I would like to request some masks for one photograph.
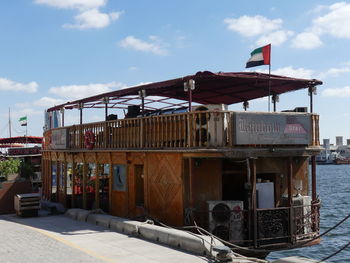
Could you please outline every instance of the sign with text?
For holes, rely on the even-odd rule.
[[[68,147],[68,129],[62,128],[58,129],[53,129],[51,132],[51,149],[67,149]]]
[[[233,114],[233,121],[234,143],[240,145],[307,145],[310,143],[311,131],[311,115],[306,113],[263,113],[237,112]]]
[[[8,154],[11,156],[30,155],[36,155],[41,154],[41,147],[23,147],[21,148],[9,148],[8,150]]]

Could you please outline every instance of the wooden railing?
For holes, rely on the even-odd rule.
[[[225,111],[207,111],[203,112],[192,112],[125,119],[69,126],[50,130],[44,133],[45,140],[44,149],[84,149],[88,148],[101,149],[152,149],[197,148],[211,148],[232,147],[238,144],[234,133],[237,128],[235,123],[234,116],[235,112]],[[319,138],[318,115],[310,114],[310,139],[306,144],[310,146],[319,146]],[[88,131],[93,134],[93,139],[85,138]],[[59,145],[56,140],[60,140]]]

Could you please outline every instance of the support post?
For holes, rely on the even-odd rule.
[[[292,193],[293,177],[293,159],[294,158],[290,157],[288,159],[288,196],[289,214],[289,229],[290,233],[291,243],[294,243],[294,220],[293,201]]]
[[[64,110],[65,112],[64,106],[62,109],[61,107],[61,111],[60,109],[62,116],[62,127],[64,127],[64,121],[65,123],[64,114]]]
[[[188,161],[189,159],[189,191],[190,193],[189,200],[190,198],[189,202],[190,208],[193,208],[194,204],[193,191],[193,185],[194,181],[193,176],[193,158],[189,158]]]
[[[273,111],[276,112],[276,107],[277,103],[279,100],[279,96],[275,94],[272,96],[273,107]]]
[[[82,128],[83,119],[82,121],[83,115],[83,111],[82,113],[83,107],[83,103],[79,103],[80,117],[79,135],[79,144],[80,148],[83,148],[83,140],[84,142],[83,138],[84,134],[83,136],[83,126]]]
[[[310,97],[310,113],[313,113],[313,94],[316,94],[316,87],[314,86],[308,88],[308,93]]]
[[[76,198],[75,193],[76,183],[77,169],[76,164],[74,159],[74,155],[73,154],[72,163],[72,192],[71,207],[74,208],[75,208],[76,202],[75,203]]]
[[[252,204],[252,208],[253,228],[253,237],[254,247],[257,248],[258,246],[258,228],[257,211],[257,207],[256,188],[256,179],[257,181],[256,174],[256,160],[254,159],[250,159],[250,171],[252,190],[252,196],[251,200]]]
[[[311,164],[312,186],[312,201],[316,201],[317,200],[316,183],[316,156],[311,156]]]
[[[87,198],[86,189],[87,173],[88,169],[87,165],[89,164],[85,163],[85,159],[84,157],[83,168],[83,180],[82,184],[83,192],[83,209],[87,209]]]

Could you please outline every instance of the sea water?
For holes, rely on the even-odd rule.
[[[322,233],[333,226],[349,214],[350,214],[350,165],[317,165],[317,193],[321,201],[320,232]],[[283,257],[294,256],[301,256],[319,260],[324,258],[336,251],[349,242],[350,242],[350,217],[348,220],[322,238],[321,244],[309,247],[284,251],[275,252],[270,254],[267,259],[272,260]],[[342,263],[350,263],[350,247],[349,247],[327,261],[327,262]]]

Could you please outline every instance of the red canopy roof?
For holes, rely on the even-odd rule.
[[[85,108],[100,108],[105,107],[106,102],[105,98],[108,98],[108,107],[113,108],[126,108],[128,105],[139,104],[131,101],[137,99],[140,90],[145,90],[146,94],[145,103],[145,107],[151,108],[151,103],[158,102],[165,103],[167,107],[175,105],[180,105],[180,103],[169,102],[169,99],[181,100],[183,102],[188,100],[188,93],[184,91],[184,82],[191,79],[195,80],[195,89],[192,93],[192,101],[201,104],[232,104],[246,101],[271,95],[277,95],[291,91],[307,88],[322,84],[320,80],[300,79],[254,72],[241,72],[235,73],[231,72],[225,73],[222,72],[216,73],[205,71],[180,78],[159,82],[152,83],[105,93],[56,106],[47,110],[49,111],[58,110],[63,108],[68,109],[77,108],[82,105]],[[161,96],[162,98],[153,98],[149,96]]]
[[[23,144],[27,143],[34,144],[41,144],[43,139],[43,137],[25,136],[21,137],[16,137],[4,138],[0,138],[0,146],[3,144],[10,144],[19,143]]]

